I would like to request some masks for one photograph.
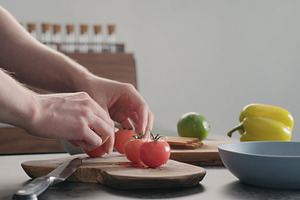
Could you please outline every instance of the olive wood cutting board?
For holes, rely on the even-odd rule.
[[[23,169],[32,179],[47,174],[65,161],[69,160],[76,157],[80,157],[83,159],[83,163],[80,168],[67,179],[67,181],[98,183],[113,187],[114,188],[125,189],[148,188],[160,188],[183,187],[190,187],[198,185],[199,183],[204,177],[206,173],[205,169],[200,167],[172,160],[169,160],[165,166],[156,168],[149,168],[141,164],[134,164],[127,160],[125,156],[118,153],[114,153],[98,158],[91,158],[83,154],[76,155],[52,160],[43,160],[27,161],[22,164]]]
[[[205,140],[201,142],[204,144],[203,145],[197,148],[193,149],[172,149],[170,159],[171,159],[191,164],[200,166],[217,165],[223,165],[223,164],[218,151],[218,146],[225,143],[229,143],[238,142],[236,141],[214,141]]]

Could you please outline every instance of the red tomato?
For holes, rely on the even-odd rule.
[[[125,150],[125,144],[130,140],[134,138],[132,137],[138,134],[135,131],[131,130],[120,130],[115,133],[115,141],[114,146],[115,150],[119,152],[120,154],[124,154]]]
[[[100,157],[104,155],[106,153],[103,147],[104,146],[100,146],[96,148],[90,151],[89,151],[85,149],[83,149],[84,152],[91,157]]]
[[[134,163],[140,163],[142,162],[140,158],[140,148],[142,144],[142,140],[140,139],[132,139],[126,143],[125,148],[125,154],[128,160],[129,160]]]
[[[158,167],[162,165],[166,164],[170,156],[170,153],[171,149],[169,145],[166,141],[162,140],[155,141],[153,140],[148,140],[144,142],[143,142],[140,148],[140,157],[142,162],[149,167]]]

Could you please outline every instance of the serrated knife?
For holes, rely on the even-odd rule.
[[[36,178],[27,184],[16,192],[13,197],[13,200],[33,200],[37,199],[38,196],[46,191],[49,187],[53,185],[61,182],[68,178],[71,174],[77,170],[82,163],[82,159],[78,158],[76,158],[69,161],[67,161],[62,164],[48,174],[47,175]]]

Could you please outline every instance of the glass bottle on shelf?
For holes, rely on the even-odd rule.
[[[53,48],[57,50],[60,50],[61,38],[61,26],[57,24],[55,24],[53,25],[53,29],[52,40]]]
[[[28,23],[27,25],[27,29],[28,31],[31,35],[33,37],[36,39],[37,39],[37,37],[36,24],[32,23]]]
[[[65,42],[63,46],[62,45],[62,50],[68,53],[71,53],[75,52],[75,38],[74,25],[68,25],[70,24],[66,25],[66,29]]]
[[[88,51],[88,44],[89,40],[88,29],[88,25],[84,24],[81,24],[80,27],[80,32],[78,40],[79,44],[78,45],[78,51],[82,53],[87,53]]]
[[[109,50],[111,53],[115,53],[116,51],[116,26],[114,25],[108,25],[108,36],[107,41],[109,45]]]
[[[42,23],[42,31],[40,41],[50,47],[52,47],[51,42],[51,25],[48,23]]]
[[[101,25],[94,25],[94,31],[92,39],[93,44],[92,45],[92,49],[94,53],[101,53],[102,51],[102,44],[103,40],[101,31],[102,27]]]

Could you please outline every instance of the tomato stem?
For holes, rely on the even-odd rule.
[[[141,132],[137,135],[136,135],[131,136],[135,139],[143,139],[146,134],[144,134]]]
[[[156,143],[159,139],[163,137],[164,136],[160,136],[159,134],[154,135],[156,136],[153,135],[152,131],[150,131],[150,136],[153,141],[154,139],[154,143]]]

